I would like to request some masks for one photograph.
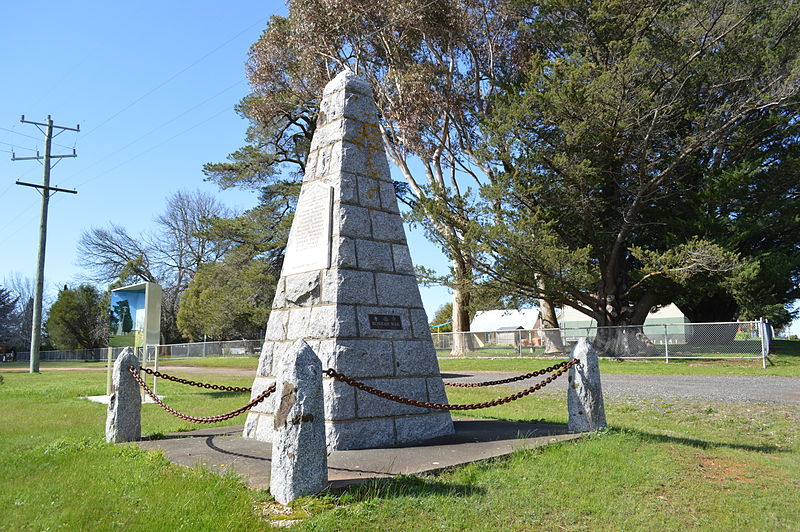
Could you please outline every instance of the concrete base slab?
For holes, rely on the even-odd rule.
[[[82,397],[92,402],[108,405],[110,400],[110,395],[99,395],[97,396],[88,396]],[[153,399],[146,395],[145,396],[142,402],[149,404],[154,404],[155,402]],[[158,395],[159,399],[162,399],[166,396]]]
[[[377,449],[334,451],[328,456],[328,475],[330,487],[337,488],[378,478],[387,478],[402,474],[430,473],[451,467],[509,454],[515,450],[539,447],[555,442],[578,438],[581,434],[568,434],[565,425],[524,423],[494,420],[454,419],[455,434],[441,437],[407,446]],[[241,437],[242,425],[168,434],[164,439],[132,443],[146,450],[161,450],[171,462],[190,467],[200,464],[217,471],[233,470],[240,474],[252,489],[267,489],[269,485],[271,444]]]

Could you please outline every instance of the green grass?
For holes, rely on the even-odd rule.
[[[135,332],[130,332],[130,333],[118,336],[114,335],[109,337],[109,345],[112,347],[125,347],[134,345],[135,337]]]
[[[248,357],[211,357],[197,358],[175,359],[163,358],[159,360],[159,365],[164,367],[171,366],[219,367],[224,368],[251,368],[255,370],[258,364],[258,355]]]
[[[763,369],[761,360],[671,360],[667,364],[662,357],[651,360],[630,360],[620,361],[605,359],[600,361],[601,373],[630,374],[699,375],[742,375],[759,376],[763,375],[784,376],[800,376],[800,341],[775,340],[774,347],[775,354],[770,355],[767,369]],[[494,371],[527,372],[546,367],[558,361],[519,358],[501,359],[478,359],[466,357],[459,359],[451,358],[439,360],[439,364],[442,372],[475,371]]]
[[[775,354],[770,355],[767,370],[762,369],[761,360],[671,360],[666,364],[662,358],[632,361],[601,360],[601,372],[621,374],[711,375],[790,376],[800,376],[800,341],[775,340],[774,348]],[[504,371],[525,373],[552,365],[559,360],[540,360],[527,358],[481,359],[467,357],[459,359],[446,358],[439,361],[440,368],[445,372],[472,371]],[[216,357],[175,359],[165,358],[160,359],[160,365],[164,367],[175,366],[187,366],[256,369],[257,365],[257,355],[249,357]],[[45,369],[70,367],[91,368],[105,368],[105,362],[53,362],[43,361],[40,366]],[[28,368],[28,362],[0,363],[0,370]],[[496,357],[508,352],[508,349],[496,352]]]
[[[752,405],[614,401],[606,404],[610,430],[578,440],[448,471],[442,474],[407,477],[295,501],[293,516],[306,518],[298,527],[309,530],[561,530],[681,530],[795,530],[800,523],[800,507],[792,502],[800,489],[800,407],[793,405]],[[247,490],[239,479],[201,469],[185,469],[168,463],[161,455],[103,443],[105,407],[78,398],[104,392],[104,374],[88,371],[54,371],[35,375],[0,371],[5,380],[0,389],[0,529],[137,530],[263,530],[275,516],[266,493]],[[176,409],[198,415],[222,413],[242,404],[246,394],[217,393],[161,381],[159,390]],[[567,421],[562,394],[546,393],[474,414],[483,417],[522,420]],[[157,434],[195,427],[172,417],[152,405],[143,406],[143,432]],[[502,389],[448,389],[450,402],[473,402],[493,398],[508,392]],[[249,386],[251,378],[215,378],[213,382]]]

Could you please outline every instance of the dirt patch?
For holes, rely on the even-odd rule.
[[[749,483],[754,482],[752,478],[745,476],[746,472],[743,464],[729,460],[717,458],[713,458],[700,454],[696,454],[695,456],[704,477],[708,480],[722,484],[732,481],[734,482]]]

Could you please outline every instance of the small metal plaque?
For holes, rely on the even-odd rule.
[[[369,324],[371,329],[382,330],[402,330],[403,328],[401,318],[399,315],[382,314],[368,314]]]

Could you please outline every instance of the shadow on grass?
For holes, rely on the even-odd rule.
[[[473,485],[449,483],[434,478],[411,475],[400,475],[393,478],[371,479],[362,483],[352,484],[348,486],[339,486],[334,482],[331,488],[336,491],[331,494],[339,504],[349,504],[377,499],[387,499],[411,497],[429,497],[433,496],[462,497],[486,494],[486,489]]]
[[[682,437],[646,432],[633,429],[621,428],[610,428],[609,432],[622,434],[626,433],[635,435],[645,441],[660,443],[681,444],[702,449],[725,448],[765,453],[786,453],[791,452],[791,450],[769,445],[749,445],[698,439],[694,438]]]
[[[796,340],[790,340],[774,339],[772,353],[777,355],[793,357],[800,357],[800,341]]]

